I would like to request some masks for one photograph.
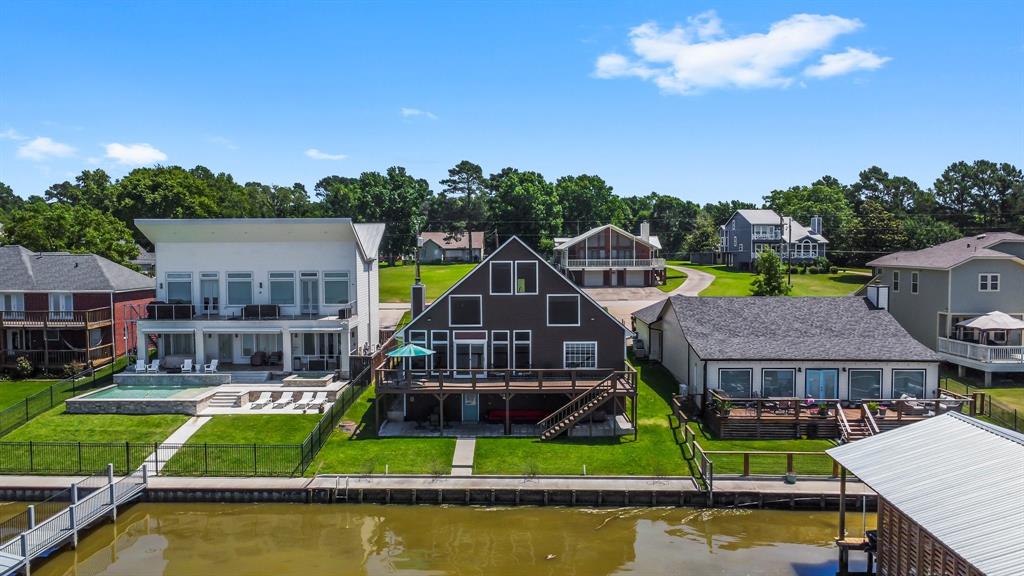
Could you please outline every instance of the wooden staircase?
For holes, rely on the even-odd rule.
[[[586,391],[578,395],[561,408],[538,423],[538,427],[542,429],[540,440],[550,440],[566,432],[576,423],[597,409],[612,397],[616,390],[616,385],[619,375],[613,373]]]
[[[842,443],[849,443],[869,437],[879,433],[879,429],[866,405],[862,404],[860,408],[861,413],[859,418],[855,419],[848,419],[845,414],[842,408],[837,408],[836,415],[837,422],[839,426]]]

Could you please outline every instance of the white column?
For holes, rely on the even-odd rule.
[[[293,368],[292,365],[292,335],[288,329],[282,329],[282,354],[283,372],[291,372]]]
[[[146,333],[141,329],[143,328],[137,326],[136,330],[137,344],[137,359],[146,360],[148,362]]]
[[[343,375],[350,375],[350,362],[349,351],[352,349],[349,341],[350,337],[350,330],[341,330],[341,337],[337,340],[342,349],[339,350],[340,362],[340,368]]]
[[[205,356],[205,342],[206,336],[204,332],[200,327],[195,330],[194,341],[195,360],[200,367],[206,363]]]

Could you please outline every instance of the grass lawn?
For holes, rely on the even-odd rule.
[[[55,380],[22,380],[18,381],[6,381],[0,382],[0,411],[22,401],[27,397],[47,389],[58,381]]]
[[[227,444],[301,444],[323,415],[314,413],[309,414],[219,415],[214,417],[202,427],[188,440],[188,444],[216,443]]]
[[[690,422],[689,427],[696,435],[696,441],[704,451],[727,451],[820,452],[836,446],[834,442],[824,439],[758,440],[733,440],[713,439],[699,422]],[[794,455],[794,468],[797,475],[832,475],[832,459],[826,455]],[[750,473],[756,475],[785,475],[787,461],[784,454],[779,455],[758,455],[750,457]],[[709,454],[709,458],[713,461],[715,474],[743,474],[743,455]]]
[[[689,475],[689,470],[670,420],[671,409],[669,403],[671,395],[679,389],[673,377],[659,365],[638,364],[638,439],[634,441],[632,436],[616,438],[564,438],[543,442],[535,438],[478,438],[476,446],[474,474],[553,475],[581,475],[585,464],[588,475],[639,475],[670,476]]]
[[[395,328],[396,333],[403,328],[410,322],[412,318],[411,314],[411,310],[403,313],[403,314]]]
[[[687,277],[686,273],[670,268],[666,268],[666,284],[657,287],[664,292],[670,292],[676,289],[684,282]]]
[[[1017,384],[1011,385],[996,383],[991,387],[987,388],[983,386],[983,378],[970,376],[960,377],[956,376],[955,369],[948,372],[942,372],[941,385],[953,392],[964,394],[976,392],[981,392],[991,396],[994,401],[1000,404],[1007,410],[1016,410],[1024,416],[1024,384],[1020,383],[1019,375],[1016,379]],[[996,374],[993,382],[1001,375]],[[1012,420],[1012,414],[1007,416]]]
[[[379,438],[373,424],[372,402],[374,397],[373,387],[368,387],[343,416],[342,423],[354,423],[355,430],[351,432],[336,430],[320,451],[313,463],[307,470],[307,476],[317,473],[332,474],[382,474],[386,471],[395,474],[449,474],[455,446],[455,438]]]
[[[791,296],[843,296],[850,295],[870,280],[870,275],[844,271],[836,274],[793,274]],[[671,263],[707,272],[715,276],[715,281],[699,294],[703,296],[751,296],[751,285],[755,276],[753,273],[731,269],[721,265],[712,266],[696,265],[681,261]]]
[[[411,264],[402,265],[398,263],[394,266],[381,266],[379,273],[379,293],[381,302],[408,302],[410,298],[410,291],[415,275],[415,265]],[[469,272],[476,265],[468,264],[421,264],[421,281],[426,287],[426,298],[429,302],[435,299]]]

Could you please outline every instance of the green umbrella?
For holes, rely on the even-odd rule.
[[[398,358],[422,357],[426,356],[433,355],[435,351],[410,343],[401,346],[391,351],[387,352],[387,357]]]

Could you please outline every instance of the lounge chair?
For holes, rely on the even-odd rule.
[[[324,405],[327,401],[327,392],[316,392],[313,400],[306,405],[306,409],[310,409],[319,408]]]
[[[148,373],[159,373],[160,365],[160,359],[153,359],[145,371]]]
[[[135,373],[142,373],[147,371],[147,366],[145,360],[137,360],[135,366]]]
[[[215,373],[217,372],[219,360],[214,358],[210,363],[203,365],[203,372],[208,373]]]
[[[281,396],[271,407],[274,409],[280,409],[284,408],[293,403],[294,396],[294,392],[284,392]]]
[[[303,409],[307,407],[312,401],[314,397],[315,392],[303,392],[299,400],[296,401],[293,408],[298,409]]]
[[[250,409],[261,409],[268,406],[273,402],[272,400],[273,392],[262,392],[256,401],[251,404]]]
[[[193,369],[193,359],[185,359],[181,365],[181,373],[191,373]]]

